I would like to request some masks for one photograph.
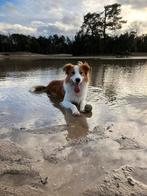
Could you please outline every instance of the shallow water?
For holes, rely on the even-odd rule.
[[[91,66],[91,78],[87,101],[92,105],[93,109],[92,114],[83,114],[79,117],[73,117],[70,112],[59,107],[58,103],[54,100],[50,100],[46,94],[35,94],[30,92],[31,87],[37,85],[45,85],[53,79],[61,79],[65,77],[62,68],[63,64],[70,62],[74,63],[77,61],[65,60],[0,60],[0,142],[6,142],[11,141],[18,144],[17,148],[23,149],[31,158],[30,162],[33,168],[36,169],[40,176],[44,178],[48,178],[48,183],[43,188],[48,195],[65,196],[85,195],[85,191],[90,190],[92,196],[96,187],[100,190],[106,189],[109,193],[112,189],[115,194],[126,195],[130,195],[135,192],[134,187],[142,186],[146,187],[147,181],[147,155],[146,157],[147,147],[146,140],[147,134],[147,61],[130,59],[118,60],[89,60],[88,62]],[[34,187],[33,178],[28,175],[24,175],[24,168],[17,173],[18,168],[13,168],[11,163],[15,163],[21,164],[20,160],[12,162],[13,159],[8,159],[10,154],[13,158],[16,151],[12,147],[12,154],[9,146],[3,145],[4,153],[1,149],[2,157],[2,161],[6,166],[1,165],[0,171],[6,172],[0,180],[0,184],[17,187],[27,184]],[[128,164],[134,169],[132,175],[135,185],[129,185],[126,173],[121,176],[118,171],[125,171],[120,168],[128,168]],[[113,171],[117,177],[115,181],[113,175],[108,184],[103,182],[108,178],[107,174]],[[101,191],[96,195],[103,195]],[[102,184],[103,189],[98,188]],[[119,181],[119,191],[118,188],[118,179]],[[15,175],[11,174],[15,171]],[[12,167],[9,172],[9,167]],[[4,160],[3,156],[6,155]],[[120,183],[121,179],[123,183]]]
[[[51,101],[46,94],[34,94],[29,91],[33,85],[47,85],[50,80],[57,79],[62,79],[65,77],[61,67],[66,63],[71,62],[75,63],[77,61],[65,60],[7,60],[0,60],[0,127],[24,129],[32,129],[48,127],[56,125],[69,125],[68,137],[73,138],[80,137],[88,134],[88,131],[93,129],[97,125],[105,125],[112,126],[115,124],[118,128],[143,129],[147,126],[147,62],[144,60],[126,60],[128,59],[120,60],[89,60],[88,63],[92,66],[90,86],[88,96],[88,103],[92,104],[93,108],[92,115],[83,115],[78,118],[73,117],[68,113],[59,108],[57,104],[51,102]]]

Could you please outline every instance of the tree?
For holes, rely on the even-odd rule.
[[[84,35],[97,36],[101,36],[103,31],[102,30],[103,23],[102,21],[101,14],[97,13],[89,13],[84,16],[84,21],[81,27],[81,30],[79,31],[79,35]]]
[[[121,5],[116,3],[114,4],[105,6],[103,11],[99,13],[89,13],[84,16],[84,20],[82,25],[81,27],[81,31],[80,29],[79,34],[85,35],[98,36],[102,37],[105,39],[107,35],[107,30],[112,31],[119,29],[121,29],[123,23],[126,23],[126,21],[122,20],[122,17],[120,16],[121,10]]]
[[[105,40],[106,36],[106,30],[112,31],[117,30],[122,28],[122,24],[126,23],[126,21],[121,19],[123,18],[120,16],[121,10],[121,5],[116,3],[114,4],[105,6],[104,9],[103,16],[104,14],[103,19],[103,36]]]

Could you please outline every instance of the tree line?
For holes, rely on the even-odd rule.
[[[60,36],[56,34],[48,37],[44,37],[42,36],[38,37],[28,36],[22,34],[18,34],[4,35],[0,34],[0,52],[12,52],[21,51],[37,53],[48,54],[59,54],[61,53],[77,55],[88,55],[111,54],[121,54],[128,55],[134,52],[147,52],[147,34],[138,36],[136,31],[129,31],[124,33],[120,33],[122,27],[127,21],[122,19],[121,14],[121,5],[116,3],[114,4],[105,6],[102,12],[87,13],[83,18],[83,22],[79,30],[75,36],[73,40],[68,37],[63,36],[65,35]]]
[[[10,35],[0,35],[0,52],[14,52],[18,51],[27,52],[40,53],[45,54],[66,53],[70,52],[71,54],[71,51],[69,51],[71,46],[71,42],[69,38],[67,37],[55,35],[49,36],[48,38],[44,37],[41,36],[37,38],[32,36],[28,36],[21,34],[14,34]]]

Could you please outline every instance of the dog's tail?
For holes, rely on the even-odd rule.
[[[41,86],[37,86],[31,87],[33,88],[29,91],[36,93],[41,93],[46,92],[47,88],[48,87],[44,86],[39,85]]]

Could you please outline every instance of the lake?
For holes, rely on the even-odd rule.
[[[64,124],[68,123],[63,112],[51,102],[46,94],[34,94],[30,92],[31,87],[38,85],[47,85],[52,79],[63,79],[65,76],[62,69],[63,65],[69,62],[76,63],[76,60],[48,60],[44,59],[40,60],[12,60],[7,59],[3,60],[0,60],[0,127],[8,127],[32,129],[47,127]],[[105,124],[116,123],[141,128],[147,123],[147,61],[143,60],[126,60],[128,59],[121,60],[118,59],[114,60],[88,60],[88,62],[91,66],[91,76],[90,87],[88,97],[88,103],[92,104],[93,108],[92,116],[85,116],[87,122],[88,130],[99,124]]]

